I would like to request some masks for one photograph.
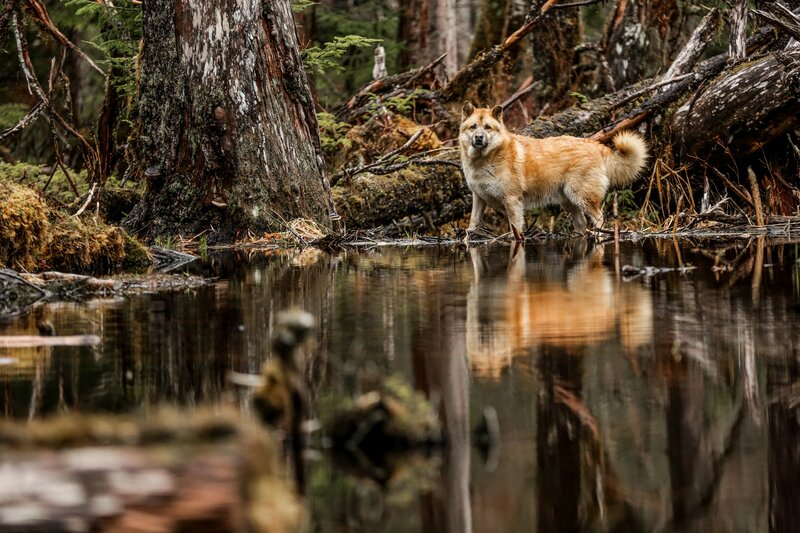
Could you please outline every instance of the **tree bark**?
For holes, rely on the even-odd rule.
[[[215,241],[229,241],[246,234],[278,229],[287,220],[303,216],[329,227],[330,198],[327,193],[315,111],[298,50],[298,41],[289,0],[223,0],[149,0],[142,4],[143,32],[137,149],[137,162],[148,180],[144,197],[128,218],[127,226],[149,237],[180,234],[191,235],[214,228],[208,239]]]
[[[748,16],[748,0],[737,0],[730,12],[730,29],[729,56],[735,60],[743,60],[746,56],[746,35]]]
[[[673,0],[658,0],[651,2],[643,2],[635,0],[619,0],[608,24],[607,33],[602,46],[609,66],[612,79],[616,90],[651,76],[660,69],[665,68],[676,50],[671,44],[681,42],[674,34],[682,29],[675,26],[678,21],[678,4]]]
[[[546,89],[535,94],[536,113],[551,114],[567,107],[572,103],[568,93],[572,90],[573,78],[574,50],[582,41],[579,9],[556,9],[549,21],[531,34],[533,53],[533,81],[542,83]]]
[[[425,62],[428,36],[429,12],[429,0],[409,0],[403,3],[399,15],[398,32],[398,42],[404,45],[398,56],[398,66],[400,70],[405,70],[411,67],[420,65]]]

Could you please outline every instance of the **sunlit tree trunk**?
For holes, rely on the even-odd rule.
[[[459,57],[464,56],[459,51],[460,36],[458,22],[457,0],[410,0],[402,3],[398,28],[398,40],[403,46],[398,61],[400,70],[405,70],[410,67],[426,64],[443,54],[448,54],[443,62],[448,75],[452,76],[459,67]]]
[[[438,49],[447,54],[444,63],[448,75],[453,75],[457,71],[459,66],[458,53],[458,29],[456,25],[456,0],[436,0],[437,8],[436,14],[437,18],[438,40]]]
[[[130,227],[148,236],[183,234],[192,235],[214,228],[209,238],[222,241],[283,227],[281,222],[299,217],[308,218],[328,227],[330,202],[323,184],[324,177],[317,121],[298,49],[298,40],[289,0],[223,0],[149,0],[142,4],[143,26],[137,154],[137,162],[147,179],[146,194],[127,220]]]

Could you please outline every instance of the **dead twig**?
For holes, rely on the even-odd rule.
[[[411,165],[426,166],[434,166],[438,165],[451,166],[455,167],[461,170],[462,168],[459,162],[441,159],[410,159],[405,161],[371,169],[370,172],[377,175],[383,175],[398,171]]]
[[[541,88],[542,84],[539,82],[533,83],[533,76],[530,76],[524,80],[517,91],[502,103],[500,106],[506,109],[523,96],[533,91]]]
[[[641,96],[662,87],[693,77],[695,74],[690,72],[682,75],[667,79],[664,79],[645,88],[634,92],[622,99],[614,103],[609,109],[612,110],[618,109],[635,100]]]
[[[348,168],[334,175],[331,179],[331,184],[335,185],[341,178],[345,177],[350,178],[362,173],[368,172],[381,167],[398,155],[404,152],[413,145],[427,129],[420,127],[408,140],[406,143],[382,156],[374,162],[365,166]]]
[[[27,40],[20,26],[19,15],[14,10],[11,15],[11,23],[17,49],[18,61],[25,77],[29,92],[40,100],[51,119],[51,123],[57,123],[65,130],[75,137],[85,148],[89,165],[92,169],[96,168],[98,158],[96,148],[55,110],[49,97],[45,92],[35,75],[28,51]],[[51,80],[53,75],[51,70]]]
[[[78,217],[83,213],[88,206],[92,200],[98,183],[94,183],[91,188],[89,192],[86,200],[80,208],[73,216]]]

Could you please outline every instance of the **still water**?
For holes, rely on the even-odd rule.
[[[302,352],[312,415],[325,421],[344,399],[355,396],[377,377],[399,377],[435,401],[451,444],[442,457],[416,458],[390,471],[378,482],[367,480],[322,455],[307,464],[310,531],[452,532],[687,531],[795,531],[800,525],[800,271],[797,244],[758,241],[723,244],[651,240],[621,246],[552,241],[516,249],[508,243],[474,247],[379,248],[331,253],[318,251],[226,253],[187,267],[186,272],[217,277],[217,283],[186,292],[133,295],[122,299],[48,305],[0,326],[0,335],[35,333],[37,319],[50,319],[59,335],[97,333],[103,344],[94,348],[0,349],[0,357],[15,357],[17,364],[0,366],[0,412],[7,418],[25,419],[72,411],[138,411],[164,402],[185,406],[237,402],[248,417],[247,395],[226,382],[227,370],[257,373],[269,356],[269,334],[278,312],[290,306],[306,308],[319,319],[317,335]],[[470,432],[487,406],[496,409],[500,426],[499,445],[487,455],[470,444]],[[626,266],[694,269],[631,275]]]

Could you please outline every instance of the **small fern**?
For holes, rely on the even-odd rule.
[[[382,108],[387,109],[399,115],[409,116],[415,107],[416,100],[424,91],[417,89],[405,95],[394,96],[382,101],[375,95],[371,95],[372,100],[368,107],[367,113],[368,117],[372,117],[376,113]]]
[[[99,63],[107,67],[108,71],[112,73],[111,81],[115,88],[124,96],[132,96],[136,93],[135,72],[139,43],[142,36],[142,17],[141,8],[128,0],[118,0],[112,5],[94,0],[61,0],[66,7],[73,9],[76,17],[96,22],[102,30],[97,36],[87,42],[99,51],[103,56]]]
[[[579,100],[580,103],[583,104],[587,103],[590,99],[589,97],[579,92],[574,91],[569,93],[569,95]]]
[[[322,46],[313,46],[303,50],[302,55],[306,69],[315,73],[320,74],[330,70],[340,72],[344,70],[340,60],[352,47],[367,47],[382,41],[379,39],[369,38],[357,35],[346,35],[344,36],[336,36],[333,40],[323,44]]]
[[[335,153],[336,151],[349,149],[352,145],[352,141],[345,136],[350,129],[351,125],[336,120],[335,116],[329,113],[319,112],[318,119],[321,145],[323,150],[326,154]]]
[[[305,11],[313,6],[317,5],[317,2],[310,0],[291,0],[291,7],[293,12],[298,13]]]

